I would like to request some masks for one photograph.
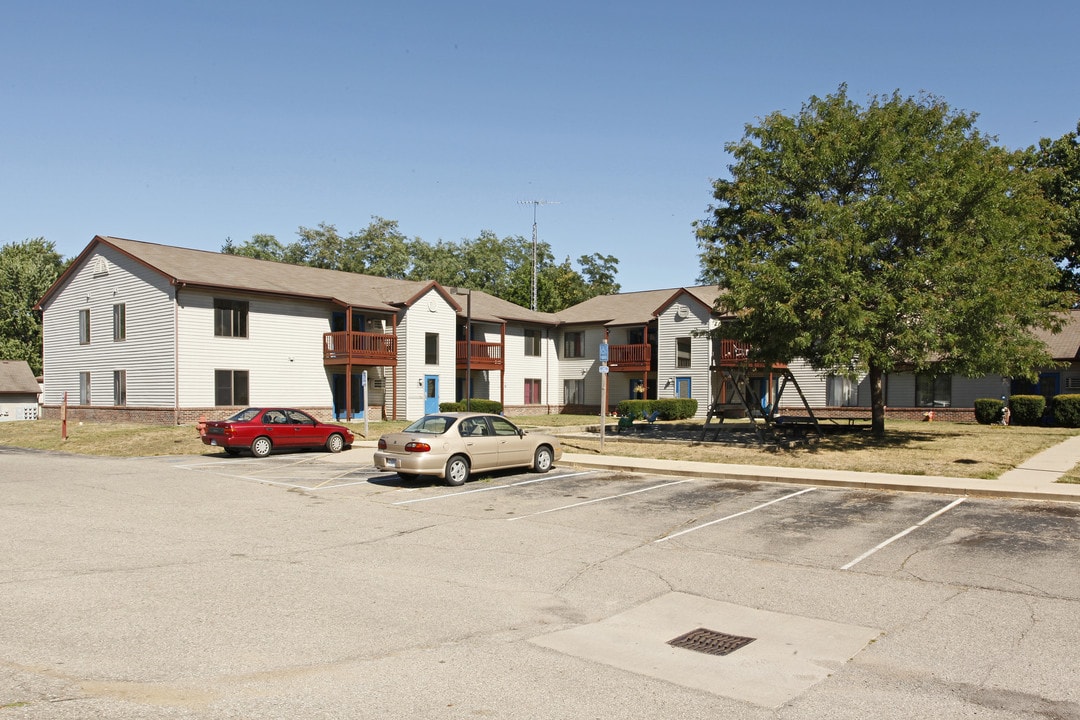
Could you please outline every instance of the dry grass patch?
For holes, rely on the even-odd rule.
[[[753,445],[733,445],[687,441],[640,442],[621,436],[605,439],[604,454],[675,460],[694,460],[720,463],[794,467],[957,477],[994,478],[1041,451],[1075,434],[1074,429],[988,426],[974,424],[891,421],[887,425],[885,438],[874,438],[867,431],[831,434],[822,441],[789,449],[768,449]],[[566,441],[563,446],[570,452],[599,452],[599,441],[574,438]]]

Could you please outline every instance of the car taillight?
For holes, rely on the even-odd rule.
[[[404,450],[407,452],[414,452],[418,453],[423,452],[431,452],[431,447],[428,443],[416,441],[411,441],[404,446]]]
[[[387,444],[385,440],[386,439],[381,438],[378,440],[378,444],[377,446],[379,450],[386,450],[387,448]]]

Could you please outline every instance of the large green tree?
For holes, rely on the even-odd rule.
[[[9,243],[0,248],[0,360],[26,360],[35,374],[43,373],[41,315],[33,307],[62,273],[65,263],[52,242],[39,237],[16,243]]]
[[[1061,231],[1068,240],[1057,259],[1063,270],[1062,287],[1073,292],[1080,292],[1080,121],[1076,130],[1055,140],[1042,138],[1037,147],[1029,148],[1032,164],[1043,171],[1040,176],[1042,186],[1047,198],[1059,208],[1061,219]]]
[[[802,356],[817,370],[845,374],[868,373],[871,387],[872,423],[876,435],[885,433],[883,378],[889,372],[908,371],[938,374],[1030,376],[1036,367],[1052,362],[1045,347],[1032,336],[1031,329],[1059,327],[1058,311],[1070,306],[1072,297],[1055,289],[1061,275],[1053,259],[1062,250],[1052,222],[1053,208],[1039,189],[1037,172],[1027,169],[1021,154],[1008,152],[975,128],[975,115],[954,111],[937,97],[889,95],[871,98],[865,108],[850,100],[843,85],[835,95],[811,98],[796,115],[775,112],[745,129],[743,140],[729,144],[731,178],[714,181],[710,216],[697,224],[704,279],[724,286],[717,308],[738,318],[721,332],[753,344],[760,359],[783,363]]]

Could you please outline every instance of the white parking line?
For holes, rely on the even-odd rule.
[[[901,538],[946,512],[964,502],[965,498],[959,498],[946,506],[929,515],[921,521],[881,543],[848,563],[840,568],[842,570],[847,570],[893,542]]]
[[[392,503],[392,505],[402,505],[444,499],[464,495],[509,488],[553,480],[590,474],[596,471],[584,471],[586,472],[573,473],[562,475],[547,476],[540,478],[513,483],[502,485],[498,485],[453,492],[428,497],[411,499]]]
[[[775,499],[746,510],[715,520],[662,537],[653,542],[658,543],[726,521],[735,518],[748,514],[782,501],[816,490],[814,486]]]
[[[690,479],[675,481],[614,495],[588,500],[520,516],[508,518],[508,522],[568,509],[579,507],[590,504],[624,497],[691,481]]]

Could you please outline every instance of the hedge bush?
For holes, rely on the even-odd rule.
[[[1011,424],[1032,426],[1041,424],[1046,408],[1046,399],[1041,395],[1014,395],[1010,398]]]
[[[995,424],[1000,422],[1002,409],[1005,407],[1004,401],[994,398],[982,398],[974,400],[974,412],[976,421],[981,424]]]
[[[1076,394],[1067,394],[1065,395],[1058,395],[1053,398],[1052,407],[1052,415],[1056,425],[1063,427],[1075,428],[1080,427],[1080,395]]]
[[[503,407],[501,403],[493,400],[477,398],[472,398],[469,404],[469,409],[474,412],[495,413],[497,414],[502,413]],[[466,411],[466,401],[462,400],[457,402],[440,403],[439,408],[441,412],[461,412]]]
[[[698,406],[697,400],[686,398],[666,398],[664,399],[642,400],[624,400],[618,403],[616,410],[620,416],[631,416],[635,418],[643,418],[658,410],[660,420],[677,420],[691,418],[696,414]]]

